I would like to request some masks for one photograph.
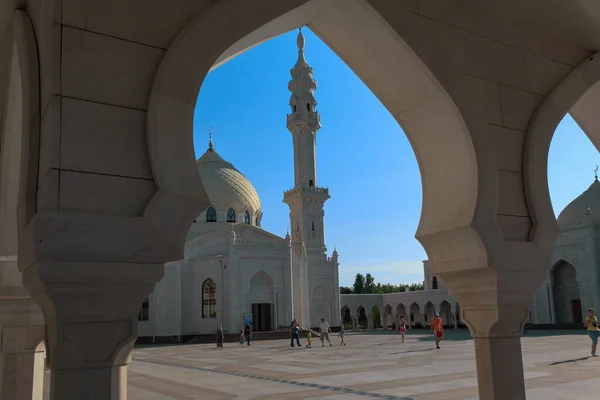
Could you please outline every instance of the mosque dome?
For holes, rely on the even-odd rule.
[[[560,229],[563,230],[569,229],[580,226],[600,225],[600,183],[597,178],[596,178],[589,188],[567,205],[560,214],[557,220]]]
[[[255,189],[248,179],[230,163],[224,160],[213,148],[212,139],[211,139],[208,150],[197,160],[197,167],[203,185],[212,206],[218,214],[225,214],[231,209],[240,216],[247,211],[251,217],[258,218],[260,215],[260,199]]]

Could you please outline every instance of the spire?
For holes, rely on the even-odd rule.
[[[209,147],[208,151],[214,151],[213,149],[212,132],[212,127],[211,125],[209,132]]]
[[[307,65],[307,63],[304,57],[304,50],[305,40],[304,36],[302,32],[302,28],[300,26],[299,31],[297,38],[298,54],[298,59],[296,63],[296,65]]]
[[[598,169],[599,169],[598,165],[596,165],[594,170],[595,176],[595,181],[598,181]]]

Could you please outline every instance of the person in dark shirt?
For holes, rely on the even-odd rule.
[[[244,330],[244,334],[247,342],[247,346],[249,346],[251,345],[252,333],[252,327],[250,324],[246,326]]]
[[[296,340],[297,346],[301,348],[301,345],[299,341],[299,332],[300,328],[296,321],[292,321],[291,330],[291,347],[294,347],[294,340]]]

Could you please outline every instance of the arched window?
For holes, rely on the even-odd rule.
[[[310,105],[308,102],[306,105],[308,111],[312,110],[311,109]]]
[[[313,187],[314,185],[314,184],[313,180],[309,180],[309,187]]]
[[[216,222],[217,220],[217,215],[216,210],[212,207],[211,207],[207,209],[206,214],[206,222]]]
[[[314,233],[315,229],[315,225],[313,220],[312,222],[312,230]]]
[[[293,111],[296,112],[297,110],[297,108],[295,104],[293,107]]]
[[[438,289],[438,284],[437,277],[434,276],[432,280],[432,289]]]
[[[143,303],[140,309],[138,316],[138,321],[148,321],[149,319],[149,300],[150,299],[146,298]]]
[[[236,222],[236,215],[235,211],[231,208],[229,208],[227,212],[227,222],[234,223]]]
[[[244,223],[249,224],[250,224],[250,216],[248,210],[245,210],[244,213]]]
[[[202,311],[202,318],[217,318],[216,305],[216,285],[214,281],[210,278],[205,280],[202,286],[202,302],[203,306]]]

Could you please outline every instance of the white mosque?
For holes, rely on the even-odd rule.
[[[167,265],[165,275],[142,306],[138,319],[138,336],[143,337],[187,337],[215,332],[221,324],[226,332],[238,332],[248,323],[252,321],[255,331],[276,331],[286,326],[295,318],[304,326],[318,326],[320,319],[325,318],[334,326],[340,326],[340,313],[337,250],[328,258],[324,237],[324,205],[329,196],[328,188],[318,187],[316,171],[316,135],[321,126],[314,93],[317,85],[313,77],[313,71],[304,58],[304,37],[301,30],[297,37],[298,59],[292,70],[289,84],[291,113],[287,117],[287,128],[292,133],[294,152],[294,187],[284,193],[283,200],[290,208],[290,232],[283,238],[261,229],[262,210],[260,199],[255,189],[242,173],[220,156],[214,148],[211,135],[207,151],[197,160],[198,171],[205,190],[212,205],[198,216],[190,228],[185,246],[184,259]]]
[[[424,291],[382,294],[339,295],[338,254],[336,250],[328,258],[324,238],[324,205],[329,196],[328,188],[318,187],[316,172],[316,134],[320,127],[320,119],[314,94],[316,87],[312,69],[304,58],[304,37],[301,30],[297,37],[298,59],[292,70],[289,84],[291,113],[287,117],[287,128],[292,133],[294,153],[294,187],[284,193],[283,200],[290,208],[290,232],[283,238],[261,229],[263,210],[256,190],[243,174],[216,152],[210,135],[208,149],[197,161],[199,175],[212,205],[197,217],[188,232],[184,259],[167,265],[165,276],[142,306],[139,316],[138,335],[144,338],[179,338],[214,333],[221,324],[226,332],[237,332],[252,321],[255,331],[278,331],[286,328],[293,318],[305,326],[317,327],[321,318],[327,319],[334,328],[344,323],[353,328],[392,327],[403,315],[411,327],[426,327],[435,313],[439,313],[449,328],[461,326],[459,302],[447,291],[439,278],[429,273],[428,261],[424,261]],[[532,299],[529,324],[579,324],[589,307],[600,307],[600,183],[596,177],[591,186],[563,210],[558,219],[560,234],[556,242],[552,266],[547,278]],[[373,320],[378,313],[380,320]]]

